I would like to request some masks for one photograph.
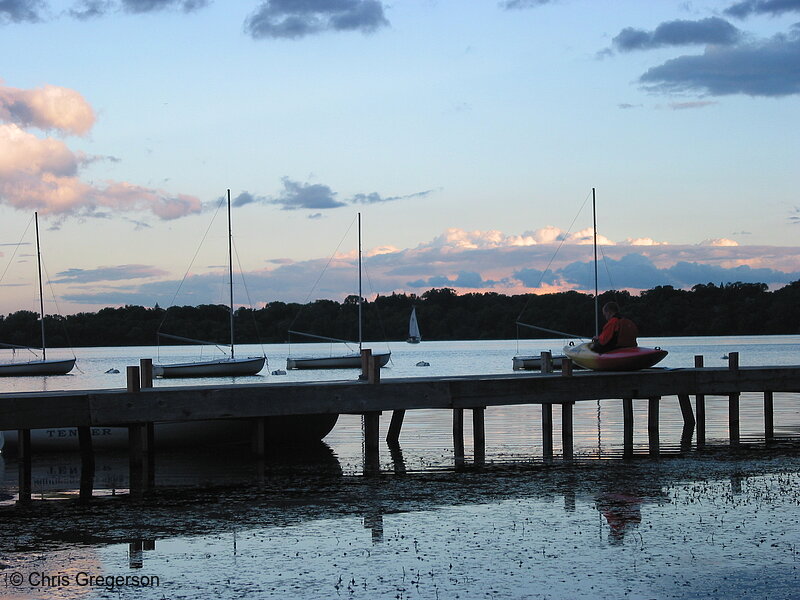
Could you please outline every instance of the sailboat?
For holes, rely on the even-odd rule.
[[[167,364],[157,364],[153,366],[153,375],[164,378],[197,377],[244,376],[254,375],[261,371],[266,361],[266,356],[243,358],[235,357],[234,330],[234,304],[233,281],[232,240],[230,188],[227,193],[228,245],[229,314],[230,344],[230,357],[212,360]],[[215,343],[176,336],[163,333],[158,334],[162,337],[203,344],[217,345]]]
[[[361,213],[358,213],[358,352],[325,357],[287,357],[287,369],[322,369],[361,368],[362,333],[363,323],[362,270]],[[377,365],[383,368],[388,362],[392,352],[372,352],[373,356]],[[290,330],[289,333],[317,339],[348,344],[348,341]]]
[[[660,348],[632,347],[619,348],[603,353],[599,353],[592,350],[592,341],[576,345],[572,342],[563,349],[565,355],[577,365],[586,369],[610,371],[619,371],[638,370],[652,367],[664,358],[668,352]],[[594,237],[593,241],[594,251],[595,310],[595,337],[599,332],[599,315],[598,306],[599,296],[597,266],[597,235],[595,197],[595,189],[592,187],[592,200]]]
[[[41,338],[41,344],[42,358],[23,362],[0,363],[0,376],[64,375],[68,373],[74,368],[76,358],[62,359],[47,359],[46,352],[45,325],[40,244],[39,239],[38,212],[34,212],[35,225],[40,306]],[[0,346],[14,350],[19,349],[31,349],[30,347],[7,344],[0,344]]]
[[[421,341],[421,337],[416,315],[416,310],[413,306],[409,321],[409,335],[406,341],[411,344],[416,344]]]

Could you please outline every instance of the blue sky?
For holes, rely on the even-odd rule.
[[[245,284],[237,283],[237,299],[244,304],[342,297],[356,291],[354,218],[362,212],[367,294],[422,293],[431,287],[510,293],[591,288],[590,192],[597,188],[602,286],[635,290],[666,284],[686,288],[706,282],[757,281],[776,287],[800,278],[800,203],[796,192],[800,159],[800,0],[691,1],[507,0],[250,0],[2,0],[0,8],[0,194],[0,314],[37,307],[30,224],[33,211],[39,211],[45,267],[57,304],[47,309],[67,313],[127,304],[224,302],[225,243],[224,219],[210,220],[227,188],[232,189],[235,245]]]

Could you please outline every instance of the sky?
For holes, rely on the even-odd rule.
[[[227,231],[223,199],[231,189],[236,305],[259,307],[274,301],[340,300],[358,291],[356,218],[361,213],[365,297],[449,287],[459,292],[538,293],[593,290],[592,192],[595,188],[600,288],[637,291],[664,284],[687,290],[698,283],[759,282],[776,289],[800,278],[800,170],[800,0],[467,0],[0,0],[0,231],[0,314],[38,309],[33,213],[38,211],[47,313],[69,314],[111,306],[227,303]]]

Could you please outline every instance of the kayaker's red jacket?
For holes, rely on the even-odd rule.
[[[613,316],[607,321],[598,337],[591,348],[596,352],[603,353],[617,348],[636,347],[637,345],[638,328],[634,322],[627,318],[618,314]]]

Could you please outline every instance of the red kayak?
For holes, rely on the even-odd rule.
[[[615,349],[601,354],[593,351],[589,348],[591,341],[578,345],[569,345],[564,347],[564,354],[576,364],[587,369],[609,371],[629,371],[649,368],[661,361],[669,353],[659,348],[631,347]]]

